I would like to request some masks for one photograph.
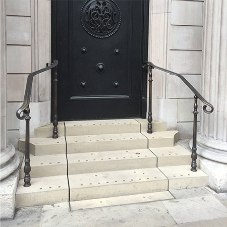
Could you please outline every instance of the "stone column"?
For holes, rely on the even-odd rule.
[[[227,38],[227,0],[205,0],[204,35],[203,61],[202,84],[202,94],[214,107],[214,112],[209,115],[201,112],[201,133],[198,134],[198,153],[200,161],[200,168],[209,175],[209,186],[217,192],[227,192]]]
[[[1,117],[0,126],[0,138],[1,136],[0,144],[1,148],[0,153],[0,203],[1,209],[0,218],[12,218],[14,214],[15,205],[15,191],[17,184],[17,177],[12,179],[6,178],[10,175],[18,168],[19,164],[19,157],[15,153],[15,148],[12,144],[7,145],[7,132],[6,121],[7,117],[6,110],[7,99],[6,94],[6,46],[5,17],[6,19],[5,12],[5,0],[0,0],[0,42],[1,40],[0,47],[0,108],[0,119]]]

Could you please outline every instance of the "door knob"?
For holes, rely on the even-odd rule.
[[[98,63],[96,66],[96,71],[100,73],[103,73],[105,70],[105,65],[102,63]]]

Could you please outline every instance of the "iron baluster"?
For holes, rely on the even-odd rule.
[[[198,109],[198,105],[197,103],[198,99],[196,95],[194,97],[194,109],[193,113],[194,115],[193,132],[193,142],[191,158],[192,158],[191,169],[191,171],[195,172],[198,170],[196,169],[197,167],[196,161],[197,157],[197,152],[196,154],[197,148],[197,141],[196,143],[197,135],[197,121]]]
[[[30,170],[31,172],[30,159],[30,118],[31,120],[30,113],[30,109],[28,105],[28,108],[26,110],[27,116],[25,117],[26,125],[26,130],[25,147],[25,159],[24,174],[25,172],[24,181],[24,187],[30,187],[31,185]]]
[[[57,66],[53,69],[54,71],[54,78],[53,82],[54,86],[54,100],[53,115],[53,137],[54,139],[58,138],[58,122],[57,107],[57,85],[58,81],[57,76]]]
[[[26,88],[25,91],[24,100],[22,106],[17,110],[16,115],[18,119],[27,121],[26,122],[26,129],[25,148],[25,163],[24,170],[25,174],[24,181],[24,187],[28,187],[31,186],[31,181],[30,174],[31,170],[30,159],[30,145],[29,147],[30,141],[30,118],[31,120],[30,114],[30,110],[29,106],[31,98],[31,94],[33,81],[34,76],[49,70],[53,68],[56,68],[56,78],[57,76],[57,69],[58,61],[54,60],[52,65],[47,64],[45,68],[36,71],[29,74],[27,80]],[[55,131],[57,134],[57,124],[55,124]],[[54,97],[57,104],[57,98],[57,97],[58,96]],[[57,116],[57,112],[58,111],[53,113]],[[57,117],[56,117],[55,118],[57,123]],[[56,90],[56,95],[57,93],[57,89]],[[56,106],[56,110],[57,110],[57,105]],[[57,88],[57,84],[56,87]]]
[[[148,78],[149,84],[149,102],[148,106],[149,104],[148,110],[149,108],[148,115],[148,129],[147,131],[149,134],[152,133],[152,119],[153,121],[152,116],[152,80],[153,82],[152,75],[152,70],[153,68],[149,66],[148,68],[149,76],[149,80]]]
[[[152,119],[152,115],[151,102],[150,97],[152,97],[152,86],[151,88],[152,80],[152,69],[156,69],[169,74],[172,75],[176,76],[181,79],[184,83],[194,94],[194,109],[193,113],[194,115],[193,134],[193,139],[192,154],[191,156],[192,160],[191,167],[191,171],[196,172],[197,170],[197,166],[196,162],[197,156],[197,152],[196,154],[197,148],[196,142],[197,136],[197,123],[198,107],[198,103],[197,105],[198,98],[203,104],[203,111],[207,114],[211,114],[214,110],[214,108],[212,104],[205,100],[203,96],[190,84],[188,80],[187,80],[180,74],[164,69],[155,65],[151,62],[147,61],[143,63],[143,68],[146,68],[147,70],[151,70],[151,75],[149,79],[150,84],[149,85],[149,101],[148,126],[148,133],[152,133],[152,124],[151,126]]]

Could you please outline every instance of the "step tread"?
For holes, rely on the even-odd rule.
[[[158,132],[154,132],[151,134],[150,134],[146,132],[142,132],[142,133],[148,140],[148,144],[149,148],[169,147],[173,147],[175,143],[179,140],[179,135],[178,131],[162,131]]]
[[[139,125],[139,123],[134,119],[112,119],[110,120],[94,120],[78,121],[66,121],[65,123],[67,129],[67,127],[82,126],[84,127],[89,126],[94,126],[113,125],[117,125],[132,124]]]
[[[131,169],[148,168],[153,168],[157,166],[157,158],[150,150],[146,149],[137,149],[135,150],[119,150],[110,152],[108,151],[100,152],[78,153],[72,154],[68,154],[68,168],[69,174],[78,174],[99,172],[108,171],[127,170]],[[42,177],[62,175],[66,174],[67,170],[67,163],[65,154],[58,154],[60,155],[30,156],[32,169],[30,174],[32,178],[37,178]],[[20,178],[24,178],[24,172],[21,168],[20,174]]]
[[[47,124],[49,125],[45,125],[34,129],[34,136],[38,138],[44,138],[46,137],[51,138],[53,135],[53,124]],[[58,135],[60,136],[64,136],[64,128],[65,130],[64,122],[58,122]]]
[[[73,175],[69,175],[70,183],[70,189],[76,188],[97,187],[109,185],[114,185],[135,183],[139,183],[151,181],[168,180],[161,172],[158,168],[145,168],[147,169],[125,170],[117,171],[113,171],[94,173],[79,174]],[[29,187],[23,187],[23,179],[20,179],[16,194],[36,193],[67,189],[68,187],[67,181],[67,177],[63,175],[58,176],[54,176],[37,178],[32,178],[32,185]]]
[[[140,133],[121,133],[117,134],[110,134],[92,135],[72,136],[66,136],[67,142],[68,143],[78,143],[83,142],[81,143],[88,142],[104,142],[109,141],[126,140],[143,140],[147,139],[145,136]]]
[[[71,194],[71,201],[76,201],[85,200],[106,198],[120,196],[124,196],[148,193],[166,191],[170,189],[177,189],[197,187],[206,186],[209,177],[200,170],[198,172],[194,173],[190,171],[190,166],[185,166],[138,169],[92,173],[69,175]],[[19,182],[16,194],[16,206],[19,207],[39,205],[58,203],[67,201],[68,197],[68,186],[67,177],[63,174],[58,176],[36,178],[32,178],[32,185],[28,188],[23,187],[23,178]],[[185,176],[176,176],[176,180],[171,174],[171,169],[173,169],[172,173],[180,174],[182,170]],[[191,176],[186,176],[189,172]]]
[[[164,122],[152,121],[152,130],[153,132],[160,131],[165,131],[167,130],[166,123]],[[137,118],[139,119],[135,119],[140,123],[141,127],[141,132],[147,132],[148,126],[148,121],[149,120],[145,119]]]
[[[115,150],[134,149],[147,149],[147,138],[140,133],[128,133],[124,134],[108,134],[96,135],[74,136],[68,136],[66,137],[68,146],[68,153],[74,153],[95,152],[111,151]]]
[[[81,162],[86,162],[105,161],[115,161],[129,159],[141,159],[152,158],[156,158],[156,157],[150,150],[146,149],[136,149],[134,150],[122,150],[114,151],[108,152],[110,151],[104,152],[97,152],[74,154],[69,154],[69,163],[74,162],[78,162],[79,159],[80,161]]]
[[[197,172],[193,172],[189,169],[191,169],[190,165],[182,165],[180,166],[169,166],[159,167],[160,170],[164,173],[167,178],[171,180],[172,179],[182,179],[186,178],[203,177],[207,177],[208,175],[204,173],[201,169],[198,169]]]
[[[65,144],[65,137],[63,136],[59,136],[59,137],[55,139],[51,138],[30,138],[30,143],[36,145],[51,145],[55,144],[56,145],[61,144]],[[25,139],[19,139],[19,141],[25,142]]]
[[[76,121],[67,121],[58,123],[58,132],[59,136],[63,136],[66,131],[66,135],[70,136],[77,135],[90,135],[101,134],[132,133],[137,133],[141,131],[147,131],[147,119],[111,119],[109,120],[98,120]],[[49,124],[35,129],[34,132],[35,137],[42,138],[46,137],[51,138],[53,133],[53,125]],[[152,124],[153,131],[166,131],[166,123],[162,122],[158,122],[154,121]]]
[[[141,133],[149,139],[158,139],[167,138],[171,138],[177,133],[179,132],[177,130],[173,130],[171,131],[167,131],[153,132],[150,134],[146,132],[143,132]]]
[[[136,149],[134,150],[120,150],[114,151],[108,152],[110,151],[98,152],[78,153],[72,154],[68,154],[68,159],[69,163],[97,162],[102,161],[115,161],[129,159],[139,159],[156,158],[156,156],[148,149]],[[64,154],[56,154],[58,155],[53,155],[37,156],[31,155],[30,157],[32,166],[58,165],[65,164],[66,164],[66,155]]]
[[[143,139],[141,140],[147,139],[143,134],[139,133],[123,133],[119,134],[107,134],[95,135],[91,135],[71,136],[66,136],[67,142],[68,143],[92,142],[103,141],[126,140]],[[44,145],[61,144],[65,144],[65,138],[66,137],[62,136],[56,139],[50,138],[30,138],[30,143],[34,144],[35,145]],[[25,141],[25,139],[21,139],[18,141]]]
[[[101,120],[75,121],[65,122],[66,130],[66,136],[91,135],[109,134],[126,133],[139,133],[140,131],[140,124],[134,119],[113,119],[111,120]]]
[[[150,148],[150,149],[155,155],[157,157],[158,167],[167,166],[189,165],[190,165],[191,161],[191,152],[190,152],[183,147],[179,145],[175,145],[174,147],[170,147],[154,148]]]
[[[117,171],[113,171],[94,173],[69,175],[71,188],[84,188],[94,186],[104,186],[111,185],[124,184],[137,183],[154,181],[163,180],[167,180],[167,179],[161,172],[158,168],[148,168],[144,169],[125,170]]]
[[[174,189],[182,189],[198,187],[202,187],[207,185],[208,183],[208,175],[203,172],[202,170],[198,169],[197,172],[193,172],[189,169],[191,169],[190,165],[182,165],[180,166],[173,166],[159,167],[159,168],[162,172],[168,179],[169,183],[169,190]]]
[[[18,189],[17,187],[16,195],[20,194],[37,193],[47,192],[59,190],[68,190],[67,176],[65,175],[60,175],[56,176],[53,176],[37,178],[32,178],[31,181],[31,186],[29,187],[23,187],[24,181],[23,179],[19,180]]]
[[[35,130],[40,129],[44,129],[49,128],[47,129],[52,128],[53,130],[53,123],[49,124],[46,125],[42,126],[41,126],[37,128],[35,128]],[[64,123],[66,122],[60,121],[58,123],[58,127],[64,127]]]
[[[106,198],[95,199],[78,201],[73,201],[71,202],[71,206],[72,210],[86,209],[102,207],[113,206],[125,205],[130,204],[148,202],[160,201],[174,199],[170,192],[166,191],[162,191],[164,192],[157,192],[140,194],[123,196],[119,196]]]
[[[176,145],[173,147],[168,147],[154,148],[150,148],[150,149],[158,158],[162,157],[177,156],[190,156],[191,154],[190,152],[181,146],[180,145]]]

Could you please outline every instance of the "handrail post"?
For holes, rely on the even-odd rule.
[[[30,159],[30,146],[30,120],[31,118],[29,114],[30,114],[30,110],[29,105],[26,111],[28,115],[27,115],[25,119],[26,123],[26,130],[25,147],[25,159],[24,174],[25,172],[24,181],[24,187],[30,187],[31,185],[30,170],[31,172]]]
[[[53,69],[54,71],[54,78],[53,82],[54,88],[54,100],[53,115],[53,137],[54,139],[58,138],[58,122],[57,107],[57,81],[58,83],[57,74],[57,66]]]
[[[149,77],[148,82],[149,80],[149,96],[148,111],[148,128],[147,133],[151,134],[152,132],[152,119],[153,121],[152,116],[152,80],[153,82],[152,75],[152,69],[154,69],[150,66],[148,66]]]
[[[191,171],[195,172],[198,170],[196,169],[197,167],[196,161],[197,157],[197,152],[196,154],[197,149],[197,145],[196,141],[197,137],[197,119],[198,111],[198,107],[197,100],[198,98],[195,94],[194,99],[194,110],[193,112],[194,116],[193,133],[193,141],[192,152],[191,156],[192,160],[191,167]]]

